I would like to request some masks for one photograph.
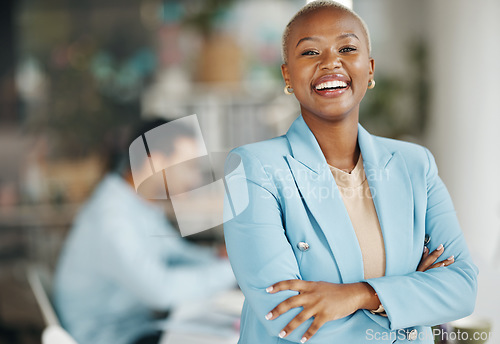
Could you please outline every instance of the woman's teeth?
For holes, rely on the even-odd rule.
[[[334,81],[330,81],[324,82],[316,86],[315,85],[316,90],[330,89],[340,88],[344,88],[348,86],[346,82],[338,80],[332,80]]]

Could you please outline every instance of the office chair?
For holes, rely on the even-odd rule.
[[[78,344],[61,326],[49,296],[51,290],[49,280],[50,280],[48,270],[38,266],[32,266],[28,268],[27,275],[28,280],[37,302],[40,308],[46,327],[42,333],[42,344]]]

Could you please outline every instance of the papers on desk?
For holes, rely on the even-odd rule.
[[[232,342],[236,343],[239,335],[239,323],[244,297],[240,290],[221,293],[216,298],[209,301],[193,303],[188,305],[184,305],[174,311],[171,318],[162,324],[163,330],[171,337],[182,335],[197,336],[204,337],[203,343],[210,343],[209,338],[213,336],[215,341],[218,337],[220,343],[223,338],[225,342]]]

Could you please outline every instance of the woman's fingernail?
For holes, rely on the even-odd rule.
[[[428,249],[425,245],[423,251],[425,253],[427,253]]]
[[[443,249],[443,245],[441,244],[440,244],[437,249],[439,251]]]
[[[445,265],[445,263],[443,263],[442,262],[441,267],[444,267]]]
[[[300,342],[301,343],[303,344],[304,343],[308,340],[307,339],[306,337],[303,337]]]
[[[269,286],[271,287],[266,288],[266,292],[269,293],[273,290],[273,286]]]
[[[286,336],[286,332],[285,331],[281,331],[278,336],[280,337],[278,338],[284,338]]]
[[[271,319],[273,315],[272,312],[269,312],[265,317],[266,320],[270,320]]]
[[[448,258],[446,259],[450,261],[454,259],[454,255],[453,255]]]

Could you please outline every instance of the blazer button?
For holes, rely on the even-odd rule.
[[[310,247],[308,243],[304,242],[299,242],[297,245],[297,246],[300,251],[304,251],[304,252],[309,250]]]
[[[424,242],[424,246],[425,246],[430,242],[431,238],[427,233],[425,236]]]
[[[407,333],[407,338],[409,341],[413,341],[417,339],[418,335],[418,331],[415,329],[413,329]]]

